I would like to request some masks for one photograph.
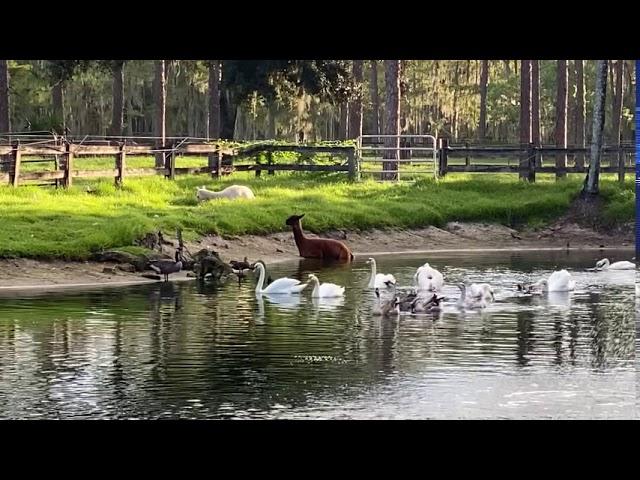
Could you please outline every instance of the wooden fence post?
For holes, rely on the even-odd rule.
[[[620,146],[618,146],[618,151],[617,155],[618,163],[618,178],[619,182],[624,182],[625,174],[625,167],[624,154]]]
[[[465,157],[465,164],[467,167],[470,166],[470,158],[468,154]],[[465,142],[465,148],[468,149],[469,147],[469,143],[467,142]]]
[[[440,177],[444,177],[447,173],[448,161],[448,157],[447,153],[448,147],[448,139],[440,137],[439,142],[439,168],[438,172]]]
[[[19,185],[19,181],[21,161],[21,155],[20,146],[19,142],[16,142],[13,147],[11,158],[11,164],[9,165],[11,173],[10,175],[11,183],[15,188]]]
[[[74,155],[72,145],[67,141],[64,142],[65,148],[65,153],[64,178],[64,183],[63,181],[64,188],[70,188],[73,183],[72,171],[73,167]]]
[[[528,145],[520,142],[519,162],[518,166],[518,170],[519,180],[527,180],[529,174]]]
[[[115,179],[115,183],[118,188],[122,187],[125,174],[126,166],[126,153],[125,148],[126,142],[122,142],[119,147],[119,152],[116,156],[116,169],[118,170],[117,175]]]
[[[529,143],[527,152],[528,164],[528,173],[527,178],[530,183],[535,183],[536,176],[536,172],[537,150],[533,143]]]
[[[174,180],[175,178],[175,166],[176,162],[175,147],[175,142],[171,147],[171,152],[164,152],[165,156],[165,175],[167,179]]]
[[[353,148],[348,150],[347,156],[348,166],[348,179],[351,181],[360,181],[358,167],[358,162],[356,156],[356,152],[355,148]]]
[[[261,164],[259,160],[260,156],[259,153],[256,153],[256,162],[255,177],[260,177],[261,175],[261,168],[260,170]]]
[[[222,151],[218,151],[216,157],[216,158],[215,178],[220,180],[222,173],[222,163],[223,156]]]
[[[267,153],[267,161],[268,165],[273,165],[273,156],[272,151],[269,150]],[[268,173],[268,175],[275,175],[275,170],[269,170]]]

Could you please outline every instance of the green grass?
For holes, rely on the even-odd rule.
[[[348,183],[345,174],[279,173],[273,176],[264,174],[257,178],[251,173],[237,173],[218,182],[205,175],[180,176],[173,182],[160,177],[127,178],[121,191],[115,188],[112,179],[76,181],[70,190],[26,186],[17,187],[0,186],[0,210],[2,214],[0,233],[0,256],[49,257],[85,259],[93,252],[103,249],[128,247],[147,232],[159,229],[171,234],[179,227],[183,227],[185,238],[193,239],[202,234],[213,233],[224,235],[263,234],[287,230],[284,221],[292,213],[305,213],[304,228],[315,233],[333,229],[410,228],[430,225],[441,226],[450,221],[483,221],[514,225],[544,223],[563,214],[581,187],[583,175],[570,175],[566,181],[555,182],[552,175],[538,175],[536,185],[519,182],[515,174],[476,175],[470,174],[451,174],[441,181],[426,178],[414,184],[379,183],[372,181]],[[633,221],[635,214],[635,196],[633,178],[621,186],[609,175],[605,175],[601,185],[605,206],[603,220],[612,224]],[[196,204],[195,187],[203,184],[216,190],[235,183],[251,186],[257,196],[255,201],[213,201]],[[88,185],[92,187],[92,193],[85,192]]]

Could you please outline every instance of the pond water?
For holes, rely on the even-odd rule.
[[[445,309],[440,314],[417,317],[383,318],[371,316],[375,296],[366,287],[370,272],[362,257],[350,266],[325,267],[309,260],[270,266],[271,277],[291,276],[306,280],[308,273],[316,273],[321,280],[346,286],[344,300],[312,302],[309,291],[299,297],[255,297],[253,277],[241,284],[231,281],[219,288],[187,282],[40,295],[0,295],[0,418],[269,418],[367,419],[494,418],[636,418],[635,317],[635,271],[587,272],[603,254],[599,252],[563,252],[539,251],[377,256],[378,272],[394,273],[400,285],[410,285],[416,268],[427,260],[445,275]],[[567,268],[578,283],[572,293],[529,297],[516,295],[515,282],[536,280],[558,268]],[[496,302],[484,311],[459,311],[454,304],[459,295],[455,282],[487,281],[496,288]],[[633,252],[606,252],[611,261],[631,258]]]

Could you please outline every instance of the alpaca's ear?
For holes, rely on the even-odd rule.
[[[301,219],[306,215],[304,213],[297,218]]]

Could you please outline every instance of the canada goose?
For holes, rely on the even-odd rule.
[[[432,297],[428,298],[422,297],[418,297],[412,302],[411,307],[411,313],[435,313],[441,311],[440,303],[445,297],[439,297],[435,293]]]
[[[150,262],[150,268],[156,272],[160,274],[164,275],[164,281],[168,283],[168,278],[169,274],[180,272],[184,263],[181,260],[181,253],[178,248],[175,253],[175,261],[167,260],[159,260]]]
[[[239,284],[241,280],[248,272],[253,270],[253,265],[249,263],[247,257],[245,256],[243,261],[239,261],[233,260],[229,262],[230,267],[231,266],[233,273],[237,275]]]

